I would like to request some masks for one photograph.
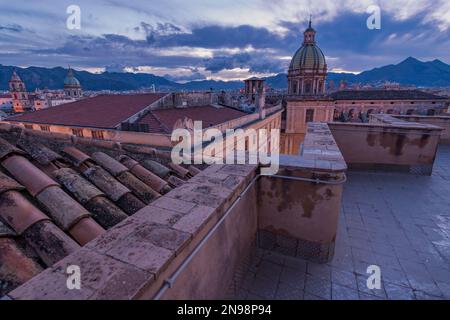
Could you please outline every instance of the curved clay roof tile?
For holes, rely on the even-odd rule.
[[[13,177],[23,185],[25,186],[32,196],[35,196],[47,188],[51,186],[59,186],[59,184],[57,183],[31,163],[29,160],[22,156],[16,155],[9,157],[1,162],[1,163]]]
[[[92,154],[92,158],[99,164],[115,177],[116,177],[122,173],[128,171],[128,168],[118,161],[105,153],[101,152],[95,152]]]
[[[26,230],[34,224],[40,221],[49,219],[46,215],[27,200],[20,192],[14,191],[9,191],[0,195],[0,217],[16,232],[20,235]]]

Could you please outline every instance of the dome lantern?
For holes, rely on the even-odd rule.
[[[304,39],[302,45],[294,55],[291,61],[288,73],[288,84],[289,82],[288,93],[291,95],[321,95],[325,94],[325,82],[327,71],[327,66],[325,56],[319,47],[317,46],[315,38],[316,32],[312,27],[312,22],[310,17],[308,28],[304,32]]]

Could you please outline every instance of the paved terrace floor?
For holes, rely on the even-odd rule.
[[[345,186],[334,258],[329,264],[318,264],[259,250],[244,278],[238,299],[432,299],[450,299],[450,146],[440,146],[431,177],[394,173],[374,173],[348,172],[348,181]],[[382,288],[371,290],[367,288],[367,267],[374,264],[381,268],[382,280]]]

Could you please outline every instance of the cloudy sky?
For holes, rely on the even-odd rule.
[[[52,1],[0,0],[0,64],[23,66],[70,66],[94,72],[111,71],[146,72],[167,77],[177,81],[208,79],[241,79],[253,75],[268,75],[285,72],[292,56],[300,45],[310,13],[313,17],[313,27],[318,31],[317,40],[325,55],[330,70],[357,72],[392,63],[397,63],[410,56],[423,60],[439,59],[450,64],[450,0],[444,0],[214,0],[127,0],[90,0]],[[69,5],[78,5],[81,10],[81,30],[69,30],[66,25],[68,15],[66,11]],[[366,25],[368,7],[375,4],[381,8],[381,30],[369,30]]]

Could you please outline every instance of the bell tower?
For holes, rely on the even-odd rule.
[[[27,91],[24,83],[18,75],[15,69],[9,82],[9,89],[12,97],[13,103],[13,108],[15,113],[21,113],[26,111],[31,110],[31,105],[29,100]]]

